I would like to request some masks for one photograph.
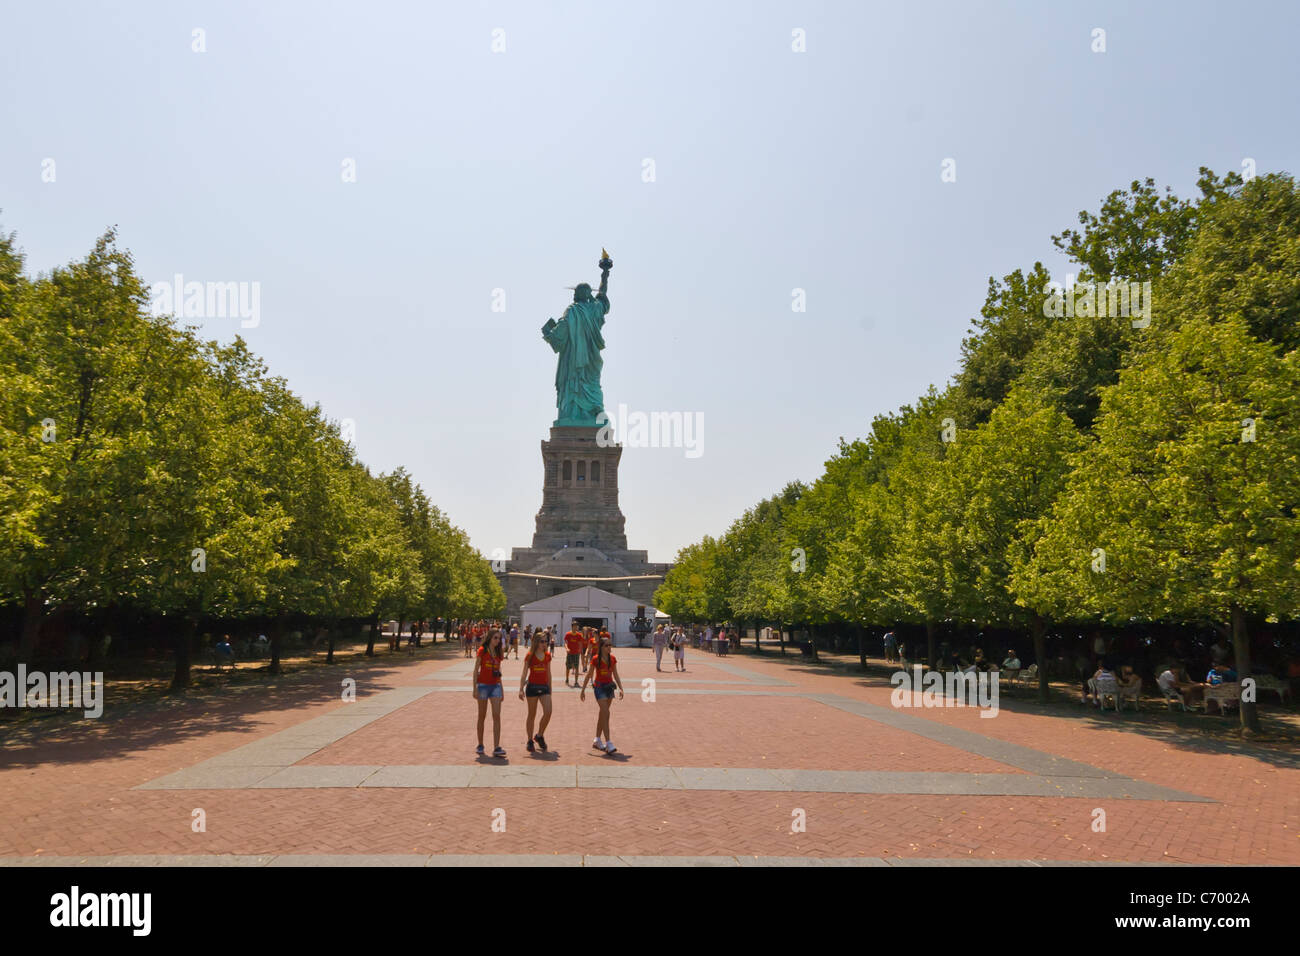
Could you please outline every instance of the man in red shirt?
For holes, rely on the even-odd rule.
[[[584,642],[582,635],[572,625],[564,637],[566,652],[565,677],[566,687],[569,683],[569,670],[574,671],[574,686],[576,686],[580,677],[581,660]]]

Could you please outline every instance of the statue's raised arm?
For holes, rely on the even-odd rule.
[[[595,297],[604,305],[604,311],[608,313],[610,306],[607,293],[609,273],[611,271],[613,263],[606,250],[602,246],[602,256],[598,263],[598,265],[601,270],[601,280]]]

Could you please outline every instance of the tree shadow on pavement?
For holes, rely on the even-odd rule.
[[[1300,716],[1294,706],[1275,705],[1269,701],[1258,708],[1263,733],[1260,738],[1246,739],[1240,736],[1238,715],[1231,710],[1228,716],[1167,710],[1164,701],[1145,695],[1137,713],[1127,703],[1123,712],[1100,712],[1095,706],[1078,704],[1078,690],[1071,684],[1056,680],[1050,686],[1050,700],[1045,706],[1036,699],[1036,688],[1023,685],[1008,693],[1004,684],[999,694],[999,709],[1014,713],[1045,716],[1072,721],[1085,721],[1091,727],[1122,730],[1153,738],[1172,748],[1191,752],[1225,754],[1246,757],[1280,768],[1300,769]],[[778,655],[762,657],[788,663],[801,673],[852,678],[854,686],[878,690],[893,690],[889,677],[902,667],[870,659],[864,672],[856,656],[821,652],[818,660],[788,655],[783,659]]]
[[[51,712],[48,716],[0,726],[0,769],[41,765],[62,765],[129,757],[157,747],[200,738],[213,733],[239,732],[250,740],[231,742],[230,750],[266,733],[276,716],[315,705],[335,703],[342,707],[341,680],[350,677],[357,682],[357,701],[396,686],[398,673],[452,657],[450,653],[408,658],[405,654],[354,658],[328,665],[321,663],[274,677],[264,671],[242,670],[240,683],[203,682],[183,694],[168,695],[160,691],[134,695],[130,702],[114,704],[113,682],[110,678],[104,713],[99,719],[85,719],[78,713]]]

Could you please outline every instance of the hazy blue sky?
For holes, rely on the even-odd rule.
[[[984,300],[987,279],[1040,260],[1064,272],[1049,239],[1111,190],[1148,175],[1190,196],[1198,167],[1296,171],[1300,137],[1295,4],[809,3],[21,3],[5,0],[0,18],[0,227],[17,231],[32,271],[79,258],[111,223],[146,279],[260,282],[260,326],[214,317],[199,323],[211,338],[242,334],[278,375],[335,419],[354,419],[359,457],[381,471],[404,464],[483,551],[529,544],[541,495],[540,443],[554,417],[554,357],[538,330],[569,301],[565,286],[596,279],[601,245],[614,256],[604,378],[606,406],[702,413],[703,455],[689,460],[682,449],[627,449],[620,476],[629,543],[662,561],[793,479],[815,479],[839,438],[863,435],[873,415],[896,407],[954,373],[964,328]],[[941,182],[943,159],[956,159],[957,182]],[[792,312],[792,289],[806,289],[807,312]],[[1095,27],[1106,29],[1106,52],[1091,52]],[[794,29],[806,30],[806,53],[791,51]],[[205,30],[206,53],[192,52],[194,28]],[[356,183],[341,181],[346,158],[356,160]],[[42,182],[43,160],[54,159],[55,182]],[[496,289],[505,289],[505,312],[491,310]],[[644,159],[654,159],[655,182],[643,182]],[[504,30],[505,52],[491,50],[496,29]]]

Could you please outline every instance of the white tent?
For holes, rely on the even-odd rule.
[[[629,625],[636,616],[638,605],[636,601],[588,585],[563,593],[521,605],[521,626],[552,627],[560,641],[574,623],[606,627],[613,637],[615,646],[636,646],[636,638]],[[654,607],[644,606],[645,616],[653,623],[657,612]]]

